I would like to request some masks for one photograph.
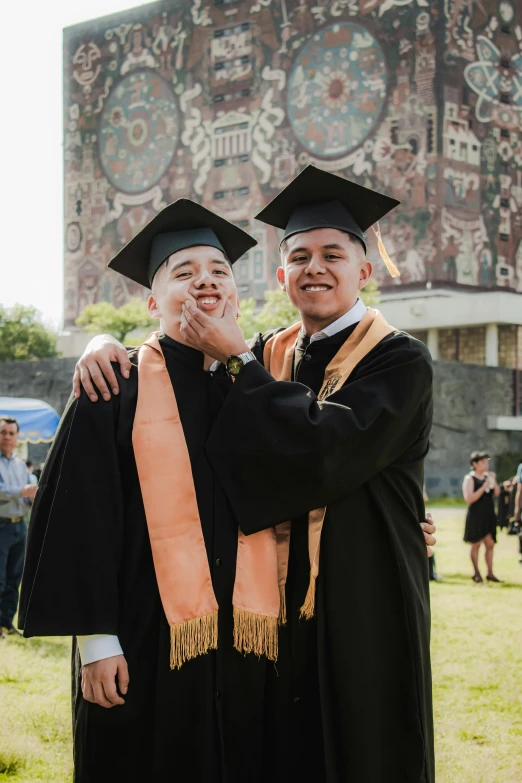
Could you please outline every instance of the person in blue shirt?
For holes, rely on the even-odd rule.
[[[13,620],[18,604],[18,592],[22,576],[26,539],[26,531],[25,516],[36,493],[37,486],[31,482],[30,474],[24,461],[14,455],[19,435],[19,425],[15,418],[1,417],[0,422],[0,639],[4,639],[7,635],[22,635],[13,627]]]

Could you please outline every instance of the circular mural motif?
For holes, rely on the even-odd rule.
[[[290,76],[288,90],[288,114],[292,128],[299,142],[312,154],[331,158],[344,155],[362,143],[377,123],[386,98],[387,73],[384,55],[380,44],[365,27],[354,23],[344,23],[329,26],[317,33],[302,49],[295,62]]]
[[[178,112],[173,95],[168,85],[159,77],[149,72],[131,74],[124,79],[109,96],[101,115],[99,139],[100,158],[106,175],[111,183],[120,190],[135,193],[146,190],[156,183],[165,172],[171,160],[178,140],[179,128]]]

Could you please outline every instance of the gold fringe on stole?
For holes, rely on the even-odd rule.
[[[375,228],[375,226],[372,227],[377,238],[378,248],[380,255],[388,270],[390,274],[393,278],[400,276],[400,272],[391,259],[387,251],[383,242],[378,221]]]
[[[269,660],[276,661],[278,656],[278,618],[255,614],[234,606],[233,612],[234,618],[234,648],[244,654],[252,652],[258,656],[265,655]]]
[[[286,591],[286,584],[279,584],[280,602],[280,607],[278,621],[278,625],[286,625],[287,621]]]
[[[300,613],[300,617],[309,620],[315,615],[316,582],[317,576],[311,573],[309,585],[303,606],[301,608]]]
[[[170,627],[171,642],[170,659],[170,669],[180,669],[183,663],[200,655],[205,654],[212,649],[217,649],[218,643],[218,612],[216,611],[205,616],[180,623]]]

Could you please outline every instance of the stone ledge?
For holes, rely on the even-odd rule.
[[[516,432],[522,432],[522,416],[493,416],[489,415],[487,418],[487,426],[489,430],[511,431]]]

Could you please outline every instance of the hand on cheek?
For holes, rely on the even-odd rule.
[[[229,356],[247,351],[248,347],[245,342],[243,334],[236,321],[235,311],[229,301],[225,299],[225,310],[221,318],[213,318],[196,308],[188,299],[184,305],[181,325],[182,333],[189,344],[197,348],[207,355],[224,362]]]

